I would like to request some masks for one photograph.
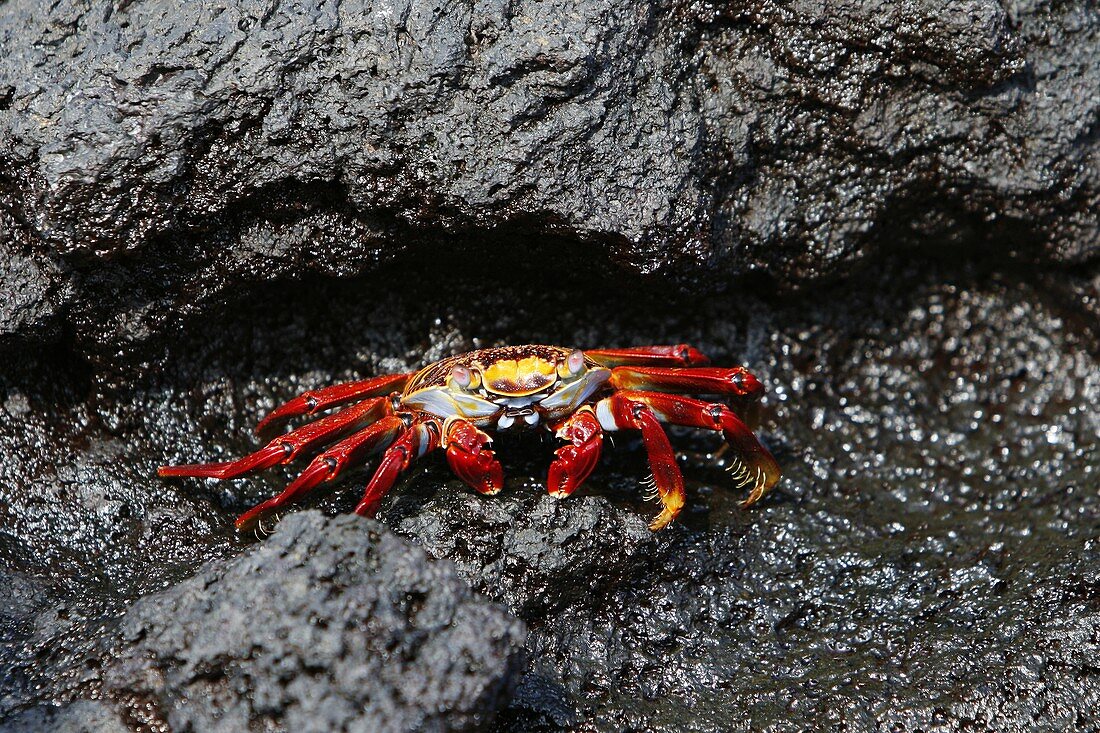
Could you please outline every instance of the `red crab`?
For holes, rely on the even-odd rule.
[[[567,498],[586,480],[598,461],[605,431],[639,430],[648,456],[654,486],[664,508],[649,526],[656,531],[677,517],[685,501],[683,480],[661,422],[720,431],[734,453],[730,466],[737,484],[750,490],[742,506],[754,504],[778,482],[781,473],[774,459],[740,418],[725,403],[709,403],[675,393],[723,394],[743,408],[757,402],[764,391],[760,382],[744,367],[711,368],[705,355],[688,345],[582,350],[543,345],[523,345],[476,350],[437,361],[416,372],[381,376],[306,392],[271,412],[255,429],[260,434],[283,426],[288,419],[340,407],[335,412],[273,439],[263,449],[231,462],[160,467],[159,475],[231,479],[312,454],[317,456],[280,495],[262,503],[237,518],[236,527],[245,531],[376,452],[385,451],[355,512],[372,517],[397,477],[415,459],[437,448],[445,448],[448,464],[463,481],[481,494],[494,495],[503,487],[503,468],[488,448],[490,431],[530,429],[543,425],[569,444],[557,450],[546,483],[551,496]]]

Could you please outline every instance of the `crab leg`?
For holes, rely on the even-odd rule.
[[[596,415],[603,430],[635,429],[640,431],[647,454],[655,488],[663,506],[662,512],[650,523],[649,528],[654,531],[663,528],[676,518],[685,503],[685,495],[682,475],[677,465],[672,447],[656,415],[643,401],[633,399],[629,394],[617,393],[600,401],[596,406]]]
[[[273,410],[256,426],[255,433],[261,435],[282,426],[286,422],[294,417],[305,415],[312,415],[330,408],[358,400],[386,395],[393,391],[402,389],[416,373],[404,373],[383,376],[335,385],[318,390],[307,391]]]
[[[503,485],[503,469],[491,450],[483,447],[491,441],[490,437],[464,418],[451,418],[445,424],[443,430],[447,461],[453,472],[468,485],[480,493],[487,495],[493,495],[499,492]]]
[[[687,344],[646,346],[616,349],[593,349],[585,350],[585,354],[602,365],[610,367],[630,365],[671,366],[701,366],[709,363],[709,359],[695,348]]]
[[[274,439],[263,448],[235,461],[174,466],[163,466],[158,469],[158,475],[163,477],[178,476],[228,479],[251,474],[281,463],[288,463],[303,453],[336,440],[345,435],[375,422],[392,410],[389,398],[374,398],[315,421]]]
[[[433,421],[426,421],[407,428],[387,450],[367,486],[362,499],[355,509],[355,513],[363,516],[374,517],[381,501],[392,486],[399,474],[410,466],[412,461],[426,453],[439,447],[440,443],[440,429],[438,424]]]
[[[647,405],[660,420],[677,425],[705,428],[721,432],[734,452],[731,468],[734,477],[742,487],[749,487],[750,492],[747,498],[740,503],[743,508],[755,503],[777,484],[781,476],[781,472],[772,455],[757,439],[751,430],[727,406],[720,403],[710,403],[682,396],[651,392],[622,392],[623,398]]]
[[[620,390],[643,390],[661,392],[681,392],[730,395],[748,401],[756,401],[763,395],[764,387],[753,374],[743,367],[723,368],[687,368],[633,367],[626,366],[613,369],[609,383]]]
[[[392,444],[406,429],[406,422],[400,416],[390,415],[344,439],[316,457],[279,495],[256,506],[240,516],[235,523],[236,528],[241,531],[250,529],[263,519],[289,504],[299,501],[320,483],[333,480],[344,470],[361,462],[369,455]]]
[[[557,437],[571,442],[571,444],[558,449],[555,453],[557,457],[550,465],[547,484],[549,494],[557,498],[564,498],[570,495],[585,481],[597,464],[601,452],[603,440],[603,430],[591,407],[584,407],[566,419],[552,426]]]

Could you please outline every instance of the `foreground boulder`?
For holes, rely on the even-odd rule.
[[[302,512],[286,519],[273,537],[242,558],[209,566],[193,578],[138,602],[122,620],[122,646],[103,678],[106,690],[125,704],[131,716],[168,724],[171,730],[238,731],[253,729],[300,731],[369,730],[404,731],[457,731],[481,729],[507,697],[521,667],[524,626],[504,610],[472,594],[449,563],[434,561],[378,524],[349,515],[328,520],[315,512]]]

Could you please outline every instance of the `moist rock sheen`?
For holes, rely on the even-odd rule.
[[[77,348],[25,352],[0,373],[0,598],[0,729],[79,699],[97,698],[129,722],[163,716],[284,719],[307,710],[293,682],[342,701],[351,658],[327,652],[335,628],[363,670],[401,663],[414,681],[428,668],[369,651],[375,630],[401,640],[422,630],[386,588],[470,586],[509,607],[528,626],[527,663],[512,697],[485,698],[492,731],[854,731],[1095,730],[1100,702],[1100,506],[1096,469],[1100,462],[1100,379],[1096,271],[992,272],[950,260],[886,261],[836,284],[793,293],[743,291],[704,298],[678,296],[659,283],[576,270],[577,258],[535,263],[489,246],[451,266],[430,268],[415,259],[367,277],[248,288],[230,306],[194,320],[123,381],[89,368]],[[545,475],[556,441],[497,437],[507,488],[496,497],[476,496],[451,476],[440,454],[416,462],[384,503],[381,521],[413,542],[399,542],[376,525],[346,516],[362,494],[366,472],[351,471],[312,501],[337,520],[327,524],[303,507],[287,513],[275,535],[259,544],[231,533],[233,516],[282,489],[298,465],[227,483],[155,479],[157,464],[237,456],[258,446],[250,431],[267,410],[304,389],[399,370],[477,347],[521,340],[573,346],[691,342],[722,364],[745,363],[769,386],[760,434],[784,468],[784,482],[761,504],[744,513],[714,451],[720,441],[696,431],[672,430],[689,496],[681,521],[655,536],[644,529],[657,507],[641,497],[646,458],[636,436],[609,436],[602,461],[582,491],[565,502],[545,496]],[[505,646],[474,676],[432,665],[442,690],[455,678],[505,685]],[[344,624],[338,611],[367,616],[355,599],[373,601],[395,625]],[[488,611],[484,602],[448,589],[456,621]],[[207,620],[222,613],[256,623],[231,635]],[[454,698],[460,719],[478,691]],[[425,564],[416,546],[447,562]],[[271,657],[282,650],[292,675]],[[441,716],[435,707],[404,718]],[[395,564],[417,572],[381,574]]]
[[[308,510],[287,518],[272,538],[239,559],[205,568],[194,577],[136,603],[121,620],[122,644],[104,675],[105,694],[123,698],[172,730],[241,731],[252,729],[300,731],[462,731],[483,728],[509,693],[522,662],[524,626],[502,608],[473,595],[447,562],[434,562],[375,522],[347,515],[329,519]]]
[[[6,248],[25,261],[20,276],[1,279],[16,295],[0,304],[0,331],[71,329],[90,351],[146,339],[244,280],[268,280],[310,272],[359,273],[407,248],[427,259],[449,245],[424,233],[525,231],[566,237],[639,272],[665,272],[676,280],[724,282],[730,274],[763,269],[784,282],[840,270],[856,259],[926,237],[1049,261],[1079,262],[1097,253],[1100,174],[1096,121],[1100,103],[1100,26],[1093,3],[1081,0],[1049,4],[964,0],[947,3],[687,2],[490,0],[485,2],[110,2],[9,0],[0,16],[0,227]]]

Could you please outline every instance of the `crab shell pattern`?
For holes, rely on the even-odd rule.
[[[758,402],[764,391],[760,382],[744,367],[714,368],[703,354],[689,345],[584,350],[545,345],[506,346],[473,351],[434,362],[417,372],[387,375],[307,392],[272,411],[255,429],[260,435],[281,429],[291,418],[335,411],[271,440],[265,447],[240,459],[228,462],[161,467],[159,475],[230,479],[310,455],[316,456],[281,494],[256,506],[236,520],[238,530],[256,529],[262,520],[306,496],[311,490],[379,452],[383,455],[355,512],[372,517],[397,477],[416,458],[443,447],[450,467],[465,483],[482,494],[496,494],[503,486],[503,469],[488,446],[493,432],[547,428],[564,441],[549,469],[547,491],[558,499],[569,496],[585,481],[597,463],[606,431],[632,430],[640,432],[652,475],[649,480],[663,507],[649,527],[656,531],[675,519],[684,505],[683,479],[661,422],[720,431],[733,452],[729,467],[737,484],[749,490],[743,506],[754,504],[780,480],[780,468],[738,414]],[[701,401],[683,394],[720,394],[730,403]]]

